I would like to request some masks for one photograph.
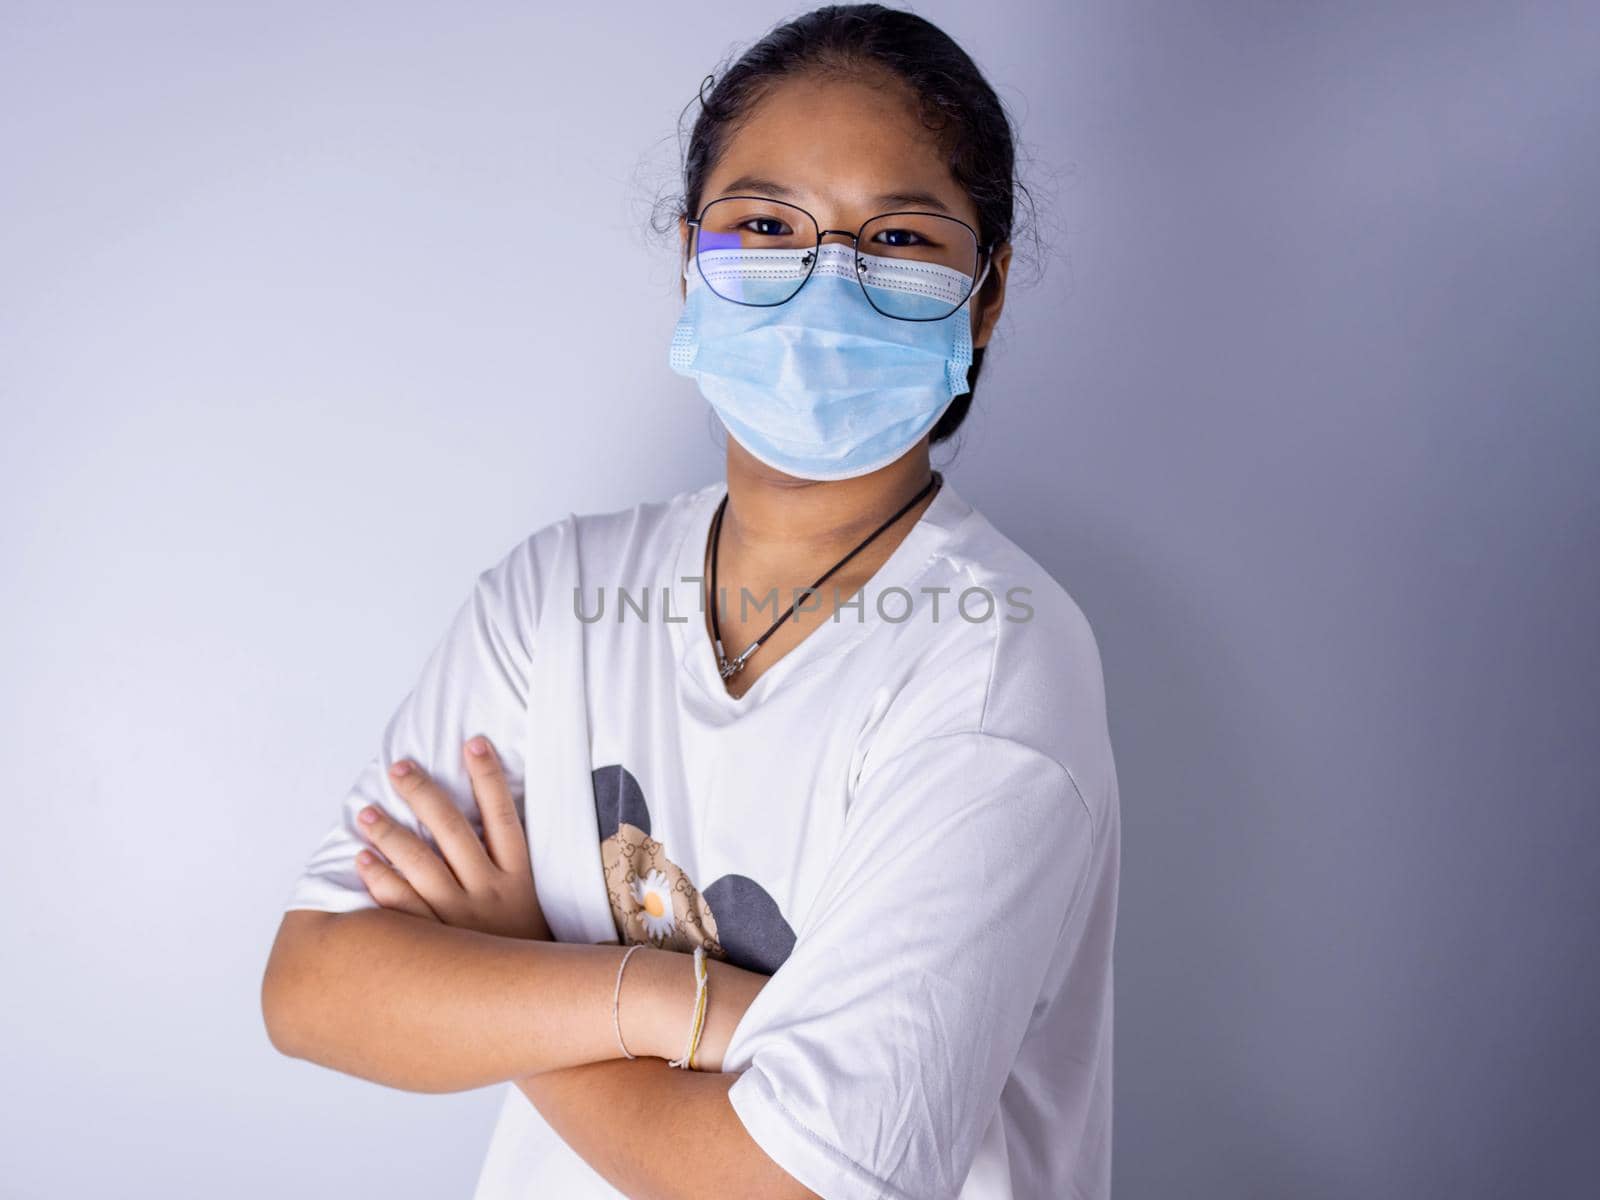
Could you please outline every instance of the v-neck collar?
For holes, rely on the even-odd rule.
[[[791,675],[856,643],[883,620],[876,611],[877,598],[885,589],[896,586],[907,588],[935,561],[950,532],[973,511],[945,473],[943,483],[911,529],[861,589],[862,609],[859,621],[851,610],[824,621],[768,668],[741,697],[730,696],[717,668],[714,645],[704,623],[705,554],[716,508],[728,491],[725,480],[707,485],[693,495],[674,558],[674,577],[671,583],[674,641],[679,670],[717,713],[731,719],[756,708]]]

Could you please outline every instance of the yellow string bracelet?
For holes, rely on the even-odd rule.
[[[683,1056],[669,1061],[669,1066],[692,1070],[692,1055],[697,1048],[702,1028],[704,1014],[706,1009],[706,993],[708,976],[705,964],[705,950],[703,945],[698,945],[694,953],[694,965],[697,987],[695,1004],[690,1028],[688,1045]]]

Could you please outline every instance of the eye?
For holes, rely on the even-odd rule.
[[[884,244],[899,248],[923,244],[928,244],[926,239],[920,234],[913,230],[907,229],[884,229],[875,234],[872,240],[877,243],[881,238]]]
[[[749,218],[740,224],[739,228],[745,229],[755,225],[765,226],[759,229],[751,229],[752,232],[762,236],[788,236],[793,233],[786,224],[778,218],[757,216]]]

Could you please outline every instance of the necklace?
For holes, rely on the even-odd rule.
[[[721,522],[728,498],[726,493],[717,507],[711,532],[711,567],[710,576],[712,629],[720,676],[725,681],[742,669],[748,659],[782,624],[794,611],[800,597],[759,637],[734,659],[730,660],[725,655],[718,618],[717,564]],[[805,591],[808,595],[923,498],[942,485],[942,473],[934,471],[930,480],[918,493],[816,581]]]

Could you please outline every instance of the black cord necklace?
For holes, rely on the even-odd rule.
[[[800,597],[759,637],[734,659],[730,660],[726,657],[720,634],[718,615],[717,565],[721,522],[729,497],[725,493],[716,511],[711,533],[711,564],[710,579],[712,628],[720,676],[725,681],[744,667],[748,659],[782,624],[794,611]],[[806,590],[807,596],[874,539],[932,491],[942,485],[942,473],[934,471],[930,480],[919,492]]]

